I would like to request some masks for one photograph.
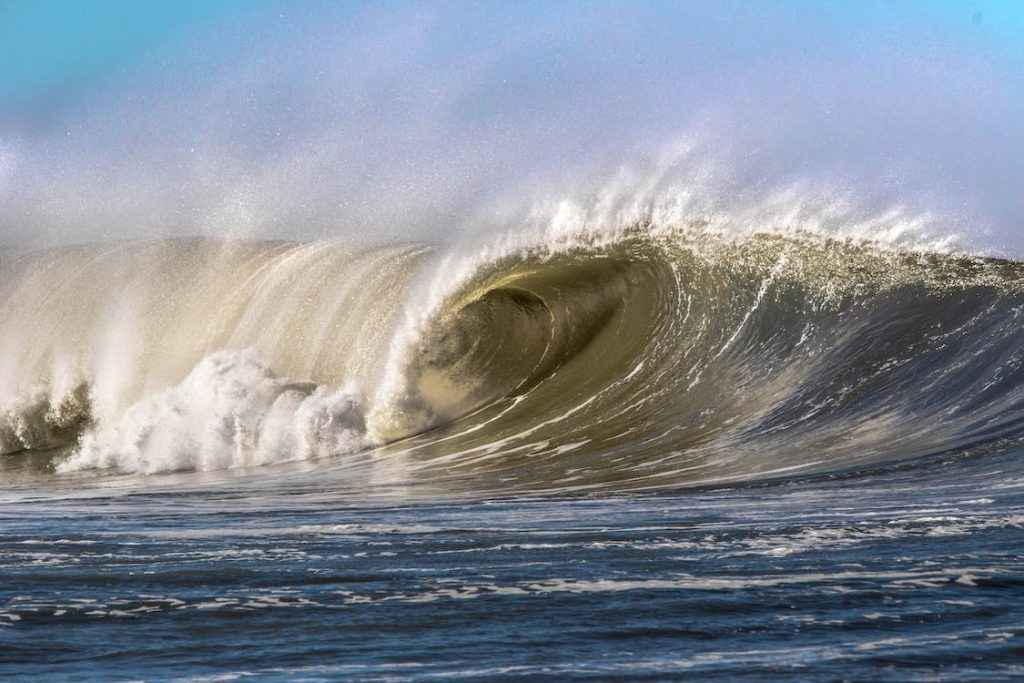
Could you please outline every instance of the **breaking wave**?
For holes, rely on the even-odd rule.
[[[794,232],[724,236],[700,222],[671,226],[640,220],[602,237],[526,238],[448,252],[425,245],[368,246],[330,240],[304,243],[178,239],[73,247],[8,256],[1,266],[0,452],[46,451],[59,472],[97,469],[132,473],[213,470],[317,459],[332,463],[359,456],[399,462],[417,477],[509,490],[654,488],[825,472],[1012,443],[1024,436],[1024,354],[1020,342],[1024,266],[1011,262]]]

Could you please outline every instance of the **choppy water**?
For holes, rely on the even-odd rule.
[[[277,680],[533,679],[658,680],[688,676],[698,679],[877,680],[1015,680],[1024,674],[1024,572],[1019,553],[1024,524],[1024,479],[1020,475],[1020,449],[985,458],[956,455],[845,479],[832,478],[672,494],[569,499],[407,502],[403,491],[382,491],[374,501],[337,488],[315,473],[295,473],[269,481],[261,476],[53,496],[6,495],[1,504],[0,672],[56,680],[213,678],[256,675]]]
[[[452,252],[421,245],[163,240],[8,254],[0,270],[0,399],[0,609],[0,673],[52,679],[243,677],[334,679],[650,678],[961,679],[1024,676],[1024,464],[1024,357],[1019,318],[1024,305],[1024,271],[1018,263],[795,233],[725,236],[698,222],[669,228],[642,221],[601,236],[516,236]]]

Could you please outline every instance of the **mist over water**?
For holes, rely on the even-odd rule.
[[[1021,50],[1014,40],[1024,18],[1010,5],[880,4],[864,8],[803,2],[763,8],[745,3],[539,4],[305,4],[214,5],[198,18],[189,7],[162,6],[169,28],[129,24],[98,64],[58,44],[59,15],[50,34],[40,28],[30,56],[65,50],[63,69],[35,88],[9,92],[0,108],[0,226],[7,242],[39,244],[190,234],[300,238],[352,235],[373,239],[423,238],[448,243],[509,226],[540,203],[567,200],[585,203],[625,169],[646,185],[650,173],[676,175],[670,194],[698,195],[697,213],[716,216],[786,191],[800,203],[852,202],[858,211],[880,213],[899,207],[915,217],[936,216],[942,233],[964,233],[967,248],[1019,253],[1018,226],[1024,214],[1016,187],[1024,154],[1018,132],[1024,109]],[[7,31],[31,33],[31,12],[10,10]],[[744,216],[759,227],[772,227],[788,215]],[[666,169],[660,167],[681,145],[693,150]],[[132,28],[153,38],[152,47],[126,35]]]

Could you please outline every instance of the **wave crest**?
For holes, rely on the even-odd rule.
[[[470,254],[457,270],[419,246],[376,249],[331,243],[300,244],[173,241],[32,255],[0,274],[24,296],[5,302],[6,340],[14,358],[0,362],[0,385],[6,396],[22,397],[0,420],[0,446],[5,451],[70,446],[59,471],[102,468],[145,473],[233,468],[344,455],[373,448],[373,458],[402,461],[408,475],[489,490],[647,488],[840,470],[1024,437],[1024,364],[1016,321],[1024,305],[1022,266],[1008,262],[769,232],[730,240],[693,225],[677,229],[640,223],[622,230],[615,238]],[[27,311],[40,320],[44,345],[37,344]],[[54,279],[38,290],[41,271]]]

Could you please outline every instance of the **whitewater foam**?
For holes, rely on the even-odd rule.
[[[114,468],[127,472],[153,473],[186,470],[209,470],[244,467],[350,452],[367,446],[363,401],[356,390],[350,388],[333,391],[313,383],[278,379],[253,350],[239,352],[218,352],[204,358],[180,384],[149,397],[130,407],[119,421],[86,432],[73,456],[59,465],[60,472],[97,468]]]

